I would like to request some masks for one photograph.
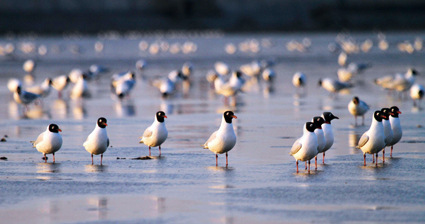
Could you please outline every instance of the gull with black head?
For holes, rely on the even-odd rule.
[[[366,153],[368,154],[372,154],[372,155],[377,157],[378,152],[380,151],[386,146],[385,139],[384,126],[383,128],[382,120],[385,116],[383,114],[380,110],[378,110],[374,112],[372,122],[370,127],[361,137],[358,143],[358,147],[362,150],[364,157],[364,166],[366,166]],[[376,167],[377,165],[377,160],[376,162]]]
[[[335,119],[340,119],[334,115],[330,112],[324,112],[322,115],[324,122],[322,125],[322,127],[325,139],[325,145],[323,149],[323,158],[322,162],[324,165],[325,153],[325,152],[331,148],[334,142],[334,137],[332,128],[331,123],[331,121]]]
[[[158,111],[155,115],[154,121],[152,125],[145,129],[143,136],[140,137],[141,139],[139,143],[143,143],[149,147],[149,156],[151,156],[151,147],[159,147],[159,156],[161,156],[161,147],[162,143],[164,143],[168,136],[168,131],[165,125],[165,118],[167,118],[166,114],[162,111]]]
[[[237,118],[232,111],[224,111],[222,119],[221,124],[218,130],[212,133],[212,134],[209,138],[203,145],[204,149],[208,149],[216,155],[216,166],[218,166],[218,154],[226,153],[226,166],[228,166],[228,152],[235,146],[237,138],[233,127],[232,120]]]
[[[102,117],[99,117],[97,121],[94,129],[89,135],[83,145],[87,151],[91,154],[92,162],[92,166],[93,164],[93,155],[101,155],[101,160],[100,165],[102,165],[103,155],[103,154],[107,149],[109,146],[109,139],[107,135],[106,126],[107,126],[107,122],[106,118]]]
[[[402,129],[399,117],[399,113],[400,115],[402,113],[397,106],[394,106],[390,108],[391,115],[390,116],[390,120],[391,128],[393,132],[393,138],[391,142],[389,144],[391,147],[390,157],[392,158],[393,146],[400,141],[400,140],[402,136]]]
[[[315,157],[318,153],[318,140],[316,135],[314,132],[317,127],[316,126],[313,122],[306,122],[303,129],[303,133],[302,137],[301,137],[295,141],[291,149],[290,154],[294,157],[296,161],[297,173],[299,172],[298,165],[298,161],[303,161],[308,162],[308,173],[310,173],[310,160]]]
[[[62,136],[58,133],[62,131],[58,126],[57,124],[50,124],[49,126],[48,124],[46,131],[42,132],[35,141],[32,142],[34,147],[40,152],[43,153],[45,162],[47,162],[47,159],[46,154],[53,154],[53,163],[55,163],[55,152],[56,152],[61,148],[62,144]]]

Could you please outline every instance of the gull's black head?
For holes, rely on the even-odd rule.
[[[382,115],[386,117],[384,117],[385,120],[389,120],[389,117],[392,113],[389,108],[382,108],[381,111]]]
[[[335,116],[330,112],[324,112],[323,115],[323,117],[325,121],[325,123],[329,123],[330,124],[333,119],[339,119],[339,118]]]
[[[225,111],[223,115],[226,122],[228,123],[232,123],[232,119],[235,118],[235,119],[237,118],[232,111]]]
[[[102,117],[100,117],[97,121],[97,125],[101,128],[105,128],[107,126],[107,122],[106,118]]]
[[[243,74],[241,71],[237,70],[236,73],[237,78],[241,78]]]
[[[401,114],[401,112],[397,106],[394,106],[390,108],[390,112],[392,113],[391,116],[394,117],[399,117],[399,114]]]
[[[161,123],[164,122],[164,118],[168,118],[167,117],[163,111],[159,111],[156,113],[156,117],[157,121]]]
[[[321,126],[324,122],[325,124],[325,120],[321,117],[319,116],[317,116],[313,118],[313,123],[315,124],[316,128],[321,129],[322,129]]]
[[[412,68],[411,69],[412,75],[417,76],[415,75],[419,75],[419,74],[416,69]]]
[[[357,105],[359,104],[359,98],[356,96],[355,96],[352,101],[353,101],[354,104]]]
[[[53,84],[52,79],[50,78],[46,79],[48,80],[48,84],[51,85]]]
[[[133,71],[131,71],[129,72],[131,79],[135,79],[135,72]]]
[[[63,130],[59,129],[58,125],[54,124],[50,124],[48,128],[49,131],[55,133],[61,132]]]
[[[312,122],[306,122],[306,129],[310,132],[314,132],[315,128],[316,130],[316,125]]]
[[[374,112],[374,119],[379,122],[382,122],[382,119],[385,118],[385,114],[384,116],[383,113],[379,110],[378,110]]]

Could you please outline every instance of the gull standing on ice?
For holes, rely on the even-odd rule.
[[[87,81],[87,77],[84,73],[83,75],[77,78],[78,79],[71,91],[71,98],[74,99],[90,97],[90,93],[88,87]]]
[[[46,97],[49,95],[51,88],[52,84],[52,80],[50,78],[46,78],[40,85],[29,87],[26,90],[26,91],[34,93],[41,96],[42,97]]]
[[[112,76],[111,86],[113,92],[119,99],[123,99],[124,97],[129,95],[135,84],[136,83],[135,74],[134,72],[127,72],[120,75],[116,75]]]
[[[154,121],[151,126],[150,126],[144,130],[143,136],[140,137],[141,139],[139,143],[143,143],[149,147],[149,156],[151,156],[151,147],[159,147],[159,156],[161,156],[161,144],[164,143],[168,136],[168,131],[166,127],[164,122],[167,117],[163,111],[158,111],[155,116]]]
[[[173,70],[175,71],[171,71],[168,75],[167,78],[159,79],[153,81],[152,84],[154,86],[158,88],[161,93],[163,97],[167,97],[171,95],[175,92],[177,83],[178,83],[183,79],[181,71]]]
[[[65,75],[61,75],[54,78],[53,77],[52,83],[52,87],[58,91],[58,98],[61,98],[62,96],[62,92],[68,85],[71,81],[69,77]]]
[[[324,165],[325,153],[328,149],[330,149],[334,142],[334,137],[332,128],[331,123],[331,121],[335,119],[339,119],[339,118],[335,116],[330,112],[324,112],[322,115],[323,118],[325,122],[322,124],[322,128],[324,133],[325,141],[325,145],[323,149],[323,158],[322,162]]]
[[[414,107],[419,107],[420,105],[420,101],[423,97],[425,92],[425,87],[419,84],[415,84],[411,87],[410,92],[410,97],[412,98]]]
[[[15,91],[13,96],[15,101],[20,104],[24,104],[25,108],[28,109],[27,106],[29,104],[40,97],[39,95],[29,92],[25,91],[21,89],[21,86],[18,86]]]
[[[363,101],[359,99],[360,98],[356,96],[349,102],[348,107],[348,111],[354,116],[355,120],[355,125],[357,125],[357,116],[362,116],[362,125],[364,125],[364,114],[369,110],[369,106]]]
[[[292,84],[297,88],[304,88],[306,84],[307,79],[305,74],[301,72],[297,72],[293,75],[292,80]]]
[[[312,122],[306,122],[303,129],[303,133],[302,137],[296,140],[293,145],[291,149],[290,154],[294,157],[296,161],[297,173],[299,172],[298,165],[298,161],[303,161],[307,162],[308,160],[308,173],[310,173],[310,160],[315,157],[318,153],[318,140],[316,135],[314,132],[316,128],[315,124]]]
[[[325,144],[326,142],[324,134],[322,127],[322,123],[323,125],[325,121],[322,117],[318,116],[312,119],[312,122],[315,124],[316,128],[314,131],[315,135],[316,134],[318,142],[318,154],[324,152]],[[315,157],[315,167],[317,170],[317,154]],[[324,164],[324,161],[323,162]]]
[[[102,117],[100,117],[97,121],[96,125],[94,129],[89,135],[83,145],[87,151],[91,154],[92,162],[92,166],[93,164],[93,155],[97,155],[101,154],[101,160],[100,165],[102,165],[103,155],[109,145],[109,139],[107,135],[106,126],[107,126],[107,122],[106,118]]]
[[[233,128],[232,119],[237,118],[232,111],[227,111],[223,113],[221,124],[218,130],[213,133],[209,138],[203,145],[204,148],[207,149],[216,154],[216,166],[218,166],[218,154],[226,153],[226,166],[228,166],[228,152],[235,146],[237,138]]]
[[[13,93],[17,90],[17,87],[22,87],[22,82],[18,79],[14,78],[10,78],[12,79],[9,79],[7,86],[10,92]]]
[[[354,86],[350,83],[344,82],[340,82],[339,80],[328,78],[323,78],[325,79],[321,79],[318,81],[318,85],[322,87],[326,90],[331,93],[336,94],[342,90],[347,89],[352,87]]]
[[[401,114],[401,112],[397,106],[394,106],[390,108],[390,120],[391,128],[393,132],[393,138],[389,146],[391,146],[390,158],[391,157],[392,159],[392,155],[393,147],[394,145],[399,142],[402,136],[402,128],[400,123],[399,114]]]
[[[370,127],[361,137],[358,143],[358,147],[362,150],[364,157],[364,166],[366,166],[366,153],[371,154],[374,158],[376,153],[376,167],[378,162],[377,160],[377,156],[378,152],[382,150],[386,145],[385,140],[385,135],[384,128],[382,123],[382,119],[385,117],[382,113],[382,112],[378,110],[374,112],[372,122]]]
[[[42,132],[34,142],[32,142],[34,147],[40,152],[43,153],[45,162],[46,164],[47,160],[46,154],[53,154],[53,163],[55,163],[55,152],[56,152],[61,148],[62,144],[62,138],[60,134],[58,133],[62,131],[56,124],[51,124],[47,127],[46,131]]]
[[[392,143],[393,136],[393,132],[391,128],[391,125],[389,120],[392,113],[390,109],[388,108],[382,108],[381,111],[384,116],[385,116],[382,121],[383,127],[384,127],[385,141],[386,145],[382,151],[383,151],[383,163],[385,163],[385,148],[386,146],[390,146],[391,141]]]

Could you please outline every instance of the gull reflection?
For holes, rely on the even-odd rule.
[[[80,120],[85,119],[83,118],[87,117],[87,113],[84,102],[82,99],[76,99],[72,101],[72,111],[75,119]]]
[[[107,166],[105,165],[85,165],[85,171],[88,173],[102,173],[107,171]]]
[[[349,133],[348,137],[349,137],[348,141],[350,148],[350,153],[353,154],[357,154],[359,151],[358,147],[357,149],[358,142],[360,138],[360,135],[353,130],[352,129]]]
[[[162,99],[161,102],[160,106],[160,110],[164,111],[166,115],[167,114],[173,114],[175,112],[178,114],[182,113],[181,112],[180,109],[181,108],[177,106],[177,111],[174,110],[176,110],[176,108],[175,104],[170,101],[172,100],[166,99]]]
[[[46,111],[44,111],[42,105],[38,104],[40,105],[34,105],[28,109],[24,115],[24,118],[33,119],[38,119],[43,118],[50,119],[51,117],[50,113]]]
[[[135,116],[136,112],[136,111],[133,100],[129,99],[130,100],[120,100],[116,101],[115,106],[115,110],[119,118],[120,117],[130,117]]]
[[[8,109],[9,113],[9,118],[16,119],[14,120],[18,120],[22,117],[21,116],[19,109],[19,105],[13,100],[9,102],[9,108],[8,106],[9,110]]]
[[[58,119],[59,118],[63,119],[67,117],[69,106],[68,107],[68,102],[62,99],[56,99],[53,103],[52,109],[53,109],[55,115],[58,115]]]
[[[36,166],[36,172],[39,173],[59,173],[61,172],[60,169],[61,164],[59,163],[46,163],[42,162],[44,163],[37,163]]]

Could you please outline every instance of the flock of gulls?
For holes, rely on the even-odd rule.
[[[95,80],[109,72],[107,68],[97,65],[93,65],[86,71],[79,69],[73,69],[69,74],[46,79],[38,85],[34,85],[34,72],[36,65],[35,60],[29,60],[24,63],[23,68],[27,74],[22,80],[14,78],[10,79],[7,86],[13,96],[16,103],[24,105],[25,112],[31,103],[41,103],[42,99],[50,94],[52,88],[56,90],[59,98],[64,97],[63,91],[72,85],[68,95],[70,99],[82,99],[90,97],[88,85],[89,80]],[[210,88],[218,95],[223,96],[225,105],[237,105],[237,95],[246,91],[251,82],[264,82],[267,88],[272,88],[277,75],[273,68],[276,62],[269,60],[256,60],[250,63],[242,65],[237,70],[232,70],[226,63],[218,61],[205,77],[210,84]],[[310,174],[310,161],[315,157],[315,169],[317,169],[317,157],[321,152],[323,156],[322,163],[325,163],[325,152],[333,146],[334,138],[331,122],[339,118],[331,112],[326,111],[322,114],[314,117],[303,125],[303,135],[293,143],[290,153],[295,159],[297,172],[299,172],[298,165],[299,161],[305,162],[305,168]],[[357,147],[362,150],[364,157],[364,163],[366,167],[366,154],[371,154],[376,167],[378,163],[378,153],[383,151],[383,162],[385,162],[385,147],[391,147],[390,157],[392,156],[393,146],[401,140],[402,130],[399,117],[400,111],[397,106],[375,110],[369,129],[360,138]],[[321,78],[317,84],[332,94],[337,94],[346,89],[354,87],[352,79],[372,66],[367,63],[347,63],[347,50],[344,49],[337,59],[341,67],[337,72],[337,78]],[[202,146],[216,155],[216,163],[218,167],[218,154],[226,154],[226,167],[228,163],[228,153],[236,144],[237,138],[231,121],[237,118],[233,111],[229,110],[223,113],[221,124],[218,130],[214,132]],[[405,74],[398,74],[394,76],[386,76],[375,79],[374,83],[389,92],[396,92],[401,95],[409,92],[416,106],[423,97],[425,90],[423,86],[415,83],[415,78],[418,73],[415,69],[409,68]],[[148,81],[151,85],[157,88],[162,97],[168,97],[179,91],[184,91],[190,88],[193,65],[188,61],[180,69],[172,71],[165,77]],[[141,73],[146,66],[146,60],[138,60],[135,65],[136,72],[128,71],[112,74],[110,83],[111,93],[119,100],[128,98],[135,85],[137,72]],[[103,156],[109,146],[109,140],[106,129],[107,125],[107,118],[101,117],[97,119],[95,128],[88,136],[83,145],[87,152],[91,155],[93,165],[93,155],[101,155],[100,165],[102,164]],[[161,157],[161,146],[166,140],[169,134],[165,125],[166,114],[162,111],[157,111],[151,126],[147,127],[140,138],[140,142],[149,147],[149,156],[151,156],[151,147],[158,147]],[[43,153],[45,162],[47,162],[46,154],[52,154],[55,163],[55,154],[62,146],[61,130],[58,125],[51,123],[38,137],[32,144],[39,152]],[[362,116],[362,125],[364,125],[364,117],[371,107],[356,96],[348,104],[348,111],[354,116],[356,126],[358,116]],[[296,72],[292,77],[292,84],[299,91],[304,91],[306,87],[307,77],[303,72]],[[25,89],[23,83],[30,83]]]

